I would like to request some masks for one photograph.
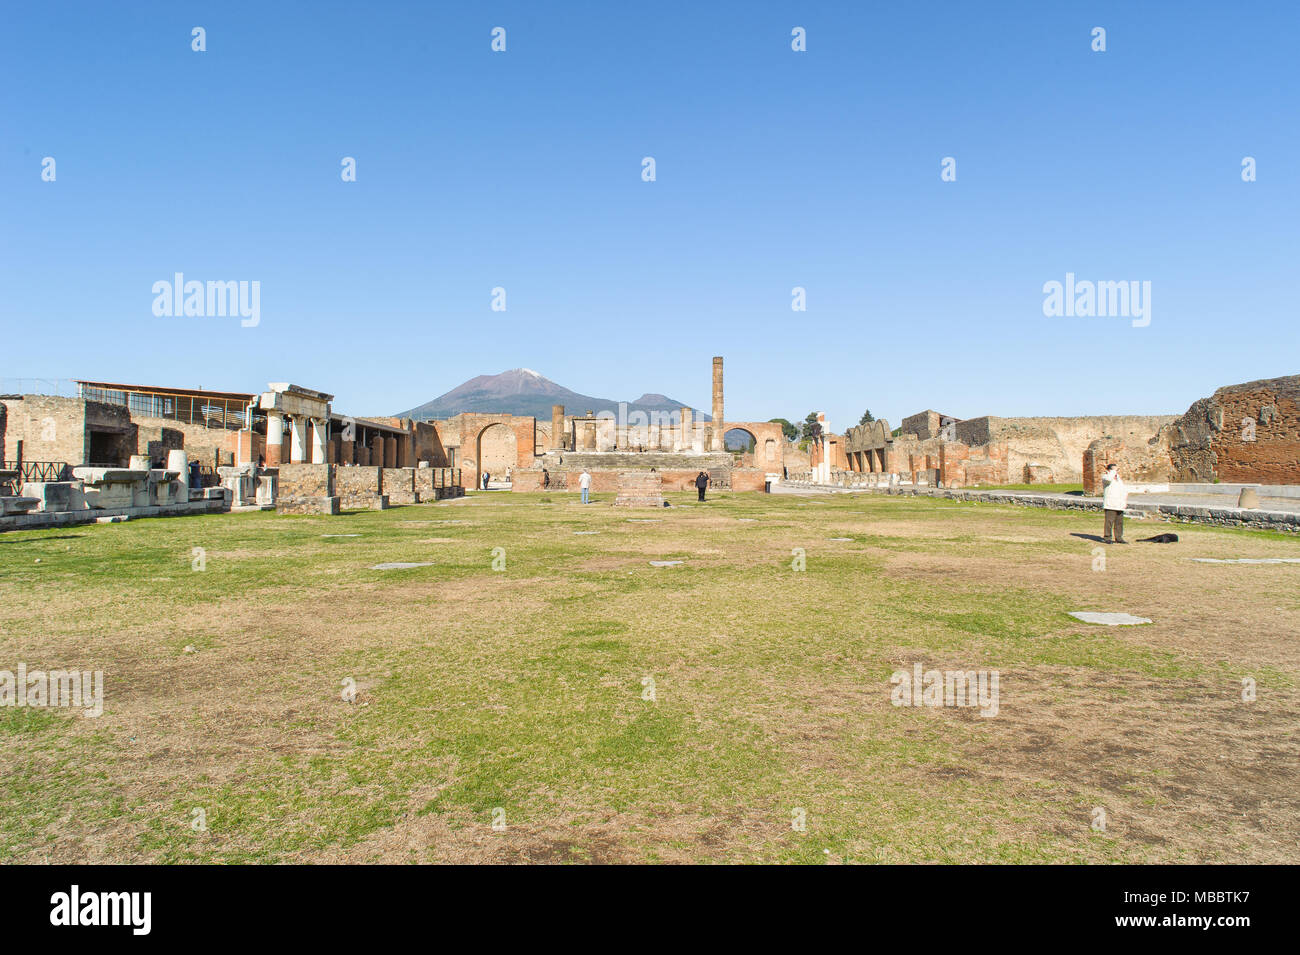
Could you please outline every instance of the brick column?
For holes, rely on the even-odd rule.
[[[277,467],[283,463],[283,418],[278,412],[270,412],[267,417],[267,432],[265,462],[268,467]]]

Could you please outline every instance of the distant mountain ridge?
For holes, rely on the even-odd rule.
[[[568,389],[530,369],[516,368],[494,375],[480,375],[421,405],[400,413],[397,417],[425,420],[446,418],[464,412],[508,413],[516,415],[531,415],[543,420],[550,420],[552,404],[563,404],[567,415],[583,415],[588,411],[618,413],[619,400],[585,395]],[[659,412],[679,411],[684,404],[663,394],[647,393],[632,401],[626,401],[628,411]],[[708,414],[695,410],[695,416],[702,421],[712,420]]]

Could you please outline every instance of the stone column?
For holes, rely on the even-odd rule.
[[[678,444],[675,450],[681,452],[690,452],[694,446],[693,411],[688,407],[682,407],[680,414],[680,427]]]
[[[584,419],[589,422],[585,425],[584,442],[584,450],[595,451],[597,446],[596,431],[596,419]]]
[[[328,463],[326,453],[327,429],[327,422],[323,419],[311,419],[311,463],[316,464]]]
[[[284,425],[282,415],[277,412],[269,412],[267,416],[267,432],[265,462],[268,467],[277,467],[283,463],[283,435]]]
[[[723,357],[713,357],[712,377],[712,451],[719,452],[724,450],[724,400],[723,377]]]
[[[304,463],[306,456],[306,432],[307,420],[298,415],[290,415],[289,419],[291,443],[290,456],[290,463]]]
[[[373,439],[370,448],[370,458],[368,463],[372,466],[376,466],[381,467],[385,466],[385,440],[382,435],[376,434]]]
[[[564,426],[565,410],[563,404],[552,404],[552,432],[550,446],[552,450],[564,450],[565,446],[564,435]]]

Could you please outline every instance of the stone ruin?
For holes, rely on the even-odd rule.
[[[1300,376],[1287,376],[1220,387],[1212,396],[1195,401],[1184,414],[1159,428],[1153,435],[1103,436],[1092,442],[1083,455],[1083,478],[1085,493],[1100,493],[1101,476],[1109,463],[1117,463],[1128,482],[1204,484],[1245,483],[1276,486],[1300,483]]]
[[[653,471],[625,471],[618,474],[618,492],[613,505],[617,506],[662,508],[664,504],[662,489],[663,484],[661,474]]]

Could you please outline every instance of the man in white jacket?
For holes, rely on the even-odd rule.
[[[1103,537],[1105,543],[1128,543],[1123,537],[1123,517],[1126,506],[1128,491],[1120,475],[1116,464],[1111,463],[1102,477],[1103,489],[1104,527]]]
[[[581,500],[583,504],[588,503],[589,495],[589,490],[591,482],[591,476],[588,470],[584,469],[580,477],[579,482],[581,493]]]

